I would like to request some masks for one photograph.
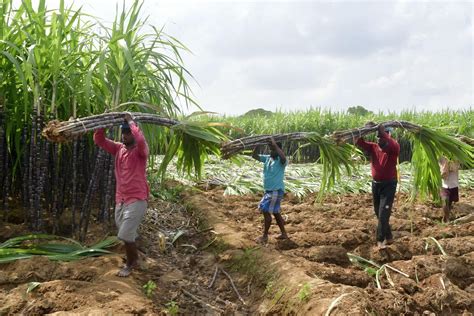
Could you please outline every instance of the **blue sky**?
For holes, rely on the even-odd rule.
[[[241,114],[253,108],[278,109],[289,111],[318,107],[342,110],[355,105],[361,105],[373,111],[399,111],[404,109],[431,110],[472,108],[474,97],[473,77],[474,1],[398,1],[394,0],[360,1],[238,1],[145,0],[143,14],[148,16],[149,23],[164,28],[165,32],[181,40],[193,53],[184,55],[185,65],[197,81],[191,84],[195,97],[204,109],[227,114]],[[108,22],[113,20],[116,4],[123,2],[114,0],[76,0],[74,5],[83,6],[83,10]],[[48,1],[49,8],[53,8],[56,1]]]

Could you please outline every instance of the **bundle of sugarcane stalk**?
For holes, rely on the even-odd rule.
[[[349,144],[337,144],[329,137],[321,135],[315,132],[300,132],[298,133],[293,133],[270,135],[265,135],[251,136],[227,142],[221,145],[221,153],[223,158],[226,159],[246,149],[252,149],[258,146],[270,144],[271,137],[277,142],[303,143],[300,147],[310,144],[318,146],[320,154],[320,161],[323,166],[323,173],[321,177],[321,184],[319,194],[319,198],[323,197],[325,191],[331,189],[340,178],[342,169],[345,169],[346,173],[350,175],[353,168],[354,163],[351,158],[353,149]]]
[[[388,121],[380,123],[386,127],[401,128],[409,133],[406,135],[409,139],[413,148],[413,155],[411,160],[413,171],[413,181],[412,198],[414,198],[419,194],[423,197],[430,195],[436,200],[439,200],[439,188],[441,184],[441,176],[438,163],[438,159],[443,156],[448,157],[448,159],[459,161],[465,168],[474,168],[474,148],[468,137],[459,137],[451,136],[442,131],[404,121]],[[330,136],[338,143],[345,143],[374,132],[378,129],[377,125],[335,132]]]
[[[128,112],[112,112],[90,116],[83,118],[71,119],[67,121],[63,121],[53,120],[49,122],[42,132],[43,136],[52,142],[66,142],[71,141],[88,132],[103,128],[108,128],[122,124],[124,121],[124,115]],[[169,127],[180,123],[176,120],[159,116],[155,114],[133,112],[131,114],[135,121]]]
[[[260,135],[250,136],[242,138],[227,142],[221,145],[221,153],[223,158],[227,159],[247,149],[253,149],[258,146],[269,145],[272,137],[277,142],[287,142],[308,141],[313,138],[317,134],[308,132],[299,132],[295,133],[291,133],[272,135]]]
[[[330,135],[337,143],[342,143],[346,142],[351,141],[355,138],[356,139],[364,136],[374,132],[379,128],[376,124],[372,126],[366,126],[361,128],[357,128],[344,131],[336,131]],[[422,129],[422,127],[418,125],[405,121],[389,121],[380,123],[386,127],[397,128],[401,128],[408,131],[416,133]]]

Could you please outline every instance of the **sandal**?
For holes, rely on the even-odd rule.
[[[278,240],[282,240],[289,239],[289,237],[285,234],[281,234],[275,238]]]

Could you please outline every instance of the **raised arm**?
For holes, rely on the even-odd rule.
[[[372,150],[372,145],[373,143],[365,141],[365,139],[361,137],[357,139],[355,143],[358,147],[362,148],[364,151],[371,152]]]
[[[441,157],[439,160],[439,163],[441,175],[443,179],[446,179],[449,173],[449,165],[448,161],[445,157]]]
[[[368,142],[362,137],[358,137],[360,138],[353,137],[353,143],[365,151],[371,153],[373,150],[373,145],[376,144],[372,142]],[[372,121],[370,121],[365,123],[365,127],[372,127],[376,126],[376,123]]]
[[[120,148],[121,145],[105,137],[105,130],[103,129],[99,129],[94,132],[94,134],[93,139],[95,144],[109,153],[113,155],[117,155],[116,154]]]
[[[280,158],[280,162],[284,165],[285,165],[287,160],[285,155],[283,151],[277,144],[273,138],[273,136],[270,141],[271,141],[271,145],[273,148],[277,153]]]
[[[143,134],[135,122],[134,122],[131,114],[127,112],[124,117],[130,127],[131,132],[135,140],[138,150],[139,154],[143,157],[147,158],[149,154],[149,151],[147,143],[145,138]]]

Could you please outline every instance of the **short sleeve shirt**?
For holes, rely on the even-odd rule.
[[[279,155],[275,160],[269,155],[259,155],[260,161],[264,163],[263,173],[264,191],[284,190],[284,173],[285,169],[288,164],[287,160],[284,165],[280,161]]]

